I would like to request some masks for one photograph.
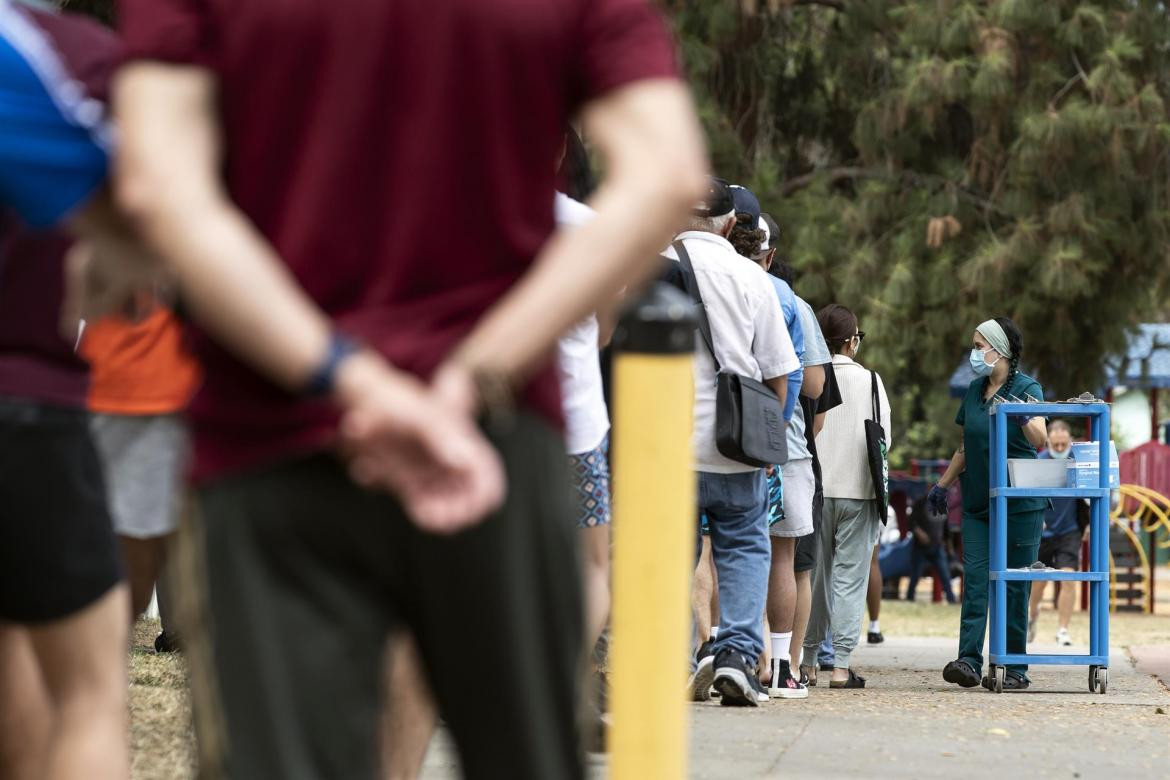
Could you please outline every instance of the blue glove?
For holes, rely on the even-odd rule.
[[[948,490],[936,484],[932,487],[927,496],[927,506],[936,514],[946,514],[948,511]]]

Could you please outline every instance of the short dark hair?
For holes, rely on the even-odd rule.
[[[856,334],[858,330],[858,319],[849,309],[842,305],[833,303],[826,306],[818,312],[817,319],[830,350],[835,354],[840,353],[844,347]]]

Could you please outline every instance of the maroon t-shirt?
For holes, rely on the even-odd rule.
[[[232,198],[273,244],[302,286],[340,325],[404,368],[427,377],[487,309],[518,281],[554,229],[555,162],[565,124],[585,101],[634,80],[676,76],[673,44],[658,13],[644,0],[306,0],[121,0],[120,17],[128,58],[202,65],[216,74],[226,152],[224,173]],[[205,385],[190,409],[196,432],[197,478],[213,476],[298,450],[321,447],[334,429],[330,410],[283,394],[205,340],[197,346],[206,371]],[[529,405],[555,420],[561,417],[556,377],[550,366],[540,371],[525,395]]]
[[[61,337],[58,324],[63,285],[63,258],[71,242],[61,231],[36,232],[22,223],[14,213],[0,211],[0,395],[53,404],[84,407],[88,385],[88,366],[74,355],[74,342]],[[22,6],[27,19],[32,22],[42,41],[56,53],[65,71],[61,76],[80,82],[89,96],[104,100],[118,52],[118,41],[110,31],[85,18]]]

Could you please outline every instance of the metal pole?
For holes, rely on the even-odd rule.
[[[652,778],[680,780],[687,775],[688,723],[685,688],[691,631],[690,580],[694,565],[696,530],[696,480],[692,465],[693,361],[695,322],[691,301],[669,286],[658,284],[623,317],[614,338],[617,355],[614,365],[614,537],[611,678],[612,730],[610,735],[611,777],[621,780]]]

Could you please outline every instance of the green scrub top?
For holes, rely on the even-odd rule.
[[[962,426],[967,468],[960,477],[964,515],[982,519],[989,519],[990,468],[989,411],[992,399],[983,398],[989,379],[980,377],[970,384],[956,416],[956,424]],[[1007,458],[1036,459],[1036,449],[1028,442],[1021,427],[1008,421]],[[1042,388],[1036,380],[1018,371],[1010,385],[1001,388],[997,395],[1005,396],[1044,398]],[[1047,500],[1042,498],[1009,499],[1009,515],[1047,509]]]

